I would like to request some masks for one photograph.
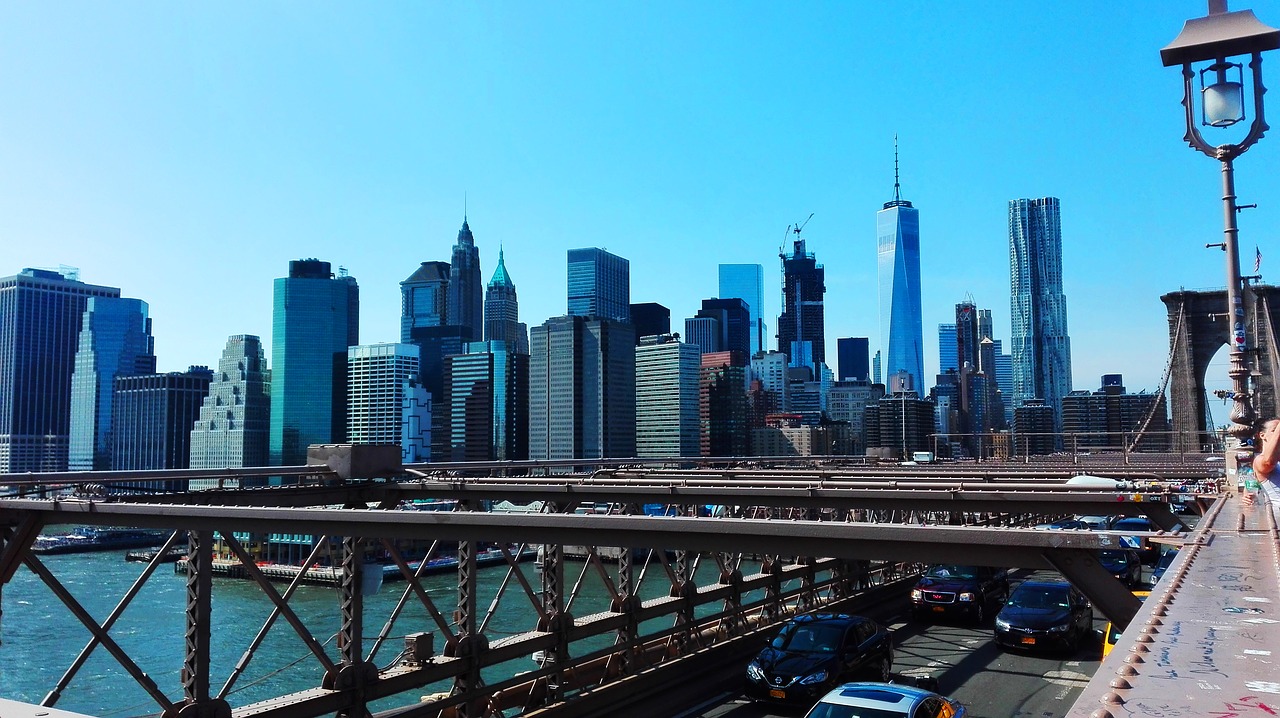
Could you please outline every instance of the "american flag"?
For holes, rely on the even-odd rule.
[[[1259,247],[1255,244],[1255,255],[1254,272],[1256,273],[1260,271],[1260,267],[1262,259],[1262,255]]]

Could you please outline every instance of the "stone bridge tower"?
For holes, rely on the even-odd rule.
[[[1218,399],[1206,399],[1204,383],[1209,362],[1228,341],[1230,327],[1226,314],[1227,302],[1225,289],[1216,291],[1178,291],[1161,296],[1168,312],[1171,370],[1169,393],[1172,430],[1176,433],[1171,445],[1174,451],[1197,452],[1216,444],[1217,440],[1208,424],[1208,402]],[[1280,411],[1274,378],[1280,357],[1277,341],[1280,331],[1280,286],[1258,285],[1248,287],[1243,296],[1246,315],[1246,329],[1249,345],[1250,384],[1254,394],[1253,405],[1260,419],[1280,416]],[[1218,413],[1217,423],[1226,423],[1229,405],[1224,405]]]

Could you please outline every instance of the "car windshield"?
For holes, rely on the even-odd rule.
[[[1109,563],[1124,563],[1127,559],[1127,554],[1121,550],[1102,550],[1100,553],[1100,560]]]
[[[886,710],[877,708],[835,704],[831,703],[818,703],[804,718],[904,718],[908,714],[895,710]]]
[[[942,578],[975,579],[977,576],[975,568],[970,566],[946,565],[941,565],[930,568],[925,575],[929,577]]]
[[[1129,518],[1115,522],[1112,527],[1113,530],[1125,530],[1146,531],[1151,529],[1151,524],[1147,519],[1135,518]]]
[[[1041,586],[1029,587],[1024,586],[1015,591],[1010,597],[1006,604],[1008,606],[1035,609],[1060,608],[1068,608],[1069,604],[1067,592],[1063,588]]]
[[[793,624],[786,626],[770,645],[776,649],[799,652],[834,653],[841,644],[844,631],[843,626],[816,624]]]

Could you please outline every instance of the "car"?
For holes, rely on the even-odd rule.
[[[1150,583],[1154,586],[1164,574],[1178,555],[1178,548],[1169,548],[1162,553],[1153,570]]]
[[[1122,632],[1118,629],[1108,622],[1103,634],[1104,639],[1101,656],[1104,660],[1114,648]],[[1136,590],[1131,593],[1141,601],[1150,595],[1150,591],[1142,590]]]
[[[1142,516],[1128,516],[1116,518],[1107,528],[1108,531],[1119,532],[1154,532],[1158,530],[1148,517]],[[1158,559],[1159,545],[1143,541],[1139,536],[1127,535],[1120,538],[1126,547],[1137,550],[1143,563],[1153,563]]]
[[[1099,515],[1095,516],[1078,516],[1077,519],[1083,523],[1091,530],[1105,530],[1109,522],[1109,517]]]
[[[1060,519],[1051,523],[1039,524],[1031,528],[1038,530],[1092,530],[1093,527],[1079,519]]]
[[[1099,551],[1099,562],[1105,569],[1131,589],[1141,584],[1142,565],[1137,550],[1127,549],[1106,549]]]
[[[966,708],[955,700],[921,688],[891,683],[856,682],[843,685],[833,690],[821,698],[805,716],[805,718],[963,718],[966,714]]]
[[[888,630],[872,619],[855,615],[819,613],[796,616],[787,622],[773,640],[747,665],[745,694],[749,699],[794,706],[809,706],[836,687],[853,678],[875,678],[886,682],[890,679],[893,660],[892,637]]]
[[[1092,605],[1082,593],[1068,583],[1060,581],[1035,581],[1027,580],[1016,587],[995,619],[994,641],[1001,648],[1042,649],[1059,649],[1073,654],[1085,639],[1092,636]]]
[[[912,618],[919,620],[929,617],[962,617],[980,624],[998,608],[1008,594],[1009,587],[1006,571],[987,567],[944,564],[932,566],[928,569],[910,592]]]

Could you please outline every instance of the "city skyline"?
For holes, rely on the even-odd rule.
[[[936,327],[965,295],[995,309],[995,336],[1009,338],[1006,202],[1017,197],[1056,196],[1062,200],[1064,292],[1071,300],[1074,388],[1089,389],[1103,373],[1121,373],[1132,390],[1157,389],[1168,343],[1162,293],[1223,285],[1221,254],[1203,248],[1221,237],[1219,168],[1181,143],[1180,73],[1160,65],[1157,51],[1206,6],[1187,0],[1151,8],[1117,7],[1099,24],[1086,7],[1045,7],[1033,20],[994,4],[978,15],[942,5],[870,10],[839,5],[564,8],[546,18],[533,9],[389,6],[380,12],[315,12],[300,18],[283,6],[242,13],[179,7],[153,13],[29,6],[0,8],[0,63],[25,71],[0,76],[9,103],[1,109],[0,232],[5,276],[27,267],[78,266],[86,283],[116,287],[150,305],[160,372],[215,364],[229,335],[270,336],[271,281],[292,258],[319,256],[361,278],[364,341],[396,341],[400,282],[424,261],[447,261],[464,214],[476,230],[482,276],[492,273],[500,245],[521,285],[521,319],[532,326],[563,313],[564,251],[593,244],[631,261],[633,302],[661,302],[677,317],[692,316],[701,300],[715,295],[718,263],[763,264],[766,324],[774,333],[780,298],[777,252],[788,226],[814,213],[804,237],[827,269],[827,352],[841,336],[875,336],[875,212],[887,194],[893,134],[901,136],[903,193],[921,208],[923,324]],[[1259,206],[1240,215],[1242,255],[1264,254],[1263,277],[1279,255],[1275,166],[1280,140],[1268,136],[1236,163],[1240,202]],[[859,77],[892,75],[879,100],[889,113],[865,113]],[[1109,111],[1093,98],[1100,82],[1123,78],[1125,112]],[[1280,3],[1237,1],[1270,25],[1280,24]],[[937,347],[925,333],[925,383],[936,373]],[[1008,44],[1000,62],[977,62],[996,41]],[[1036,38],[1046,32],[1065,33],[1066,42],[1048,47]],[[1279,63],[1271,52],[1263,61],[1272,85]],[[805,36],[804,49],[769,39]],[[284,32],[296,39],[287,52],[274,41]]]

